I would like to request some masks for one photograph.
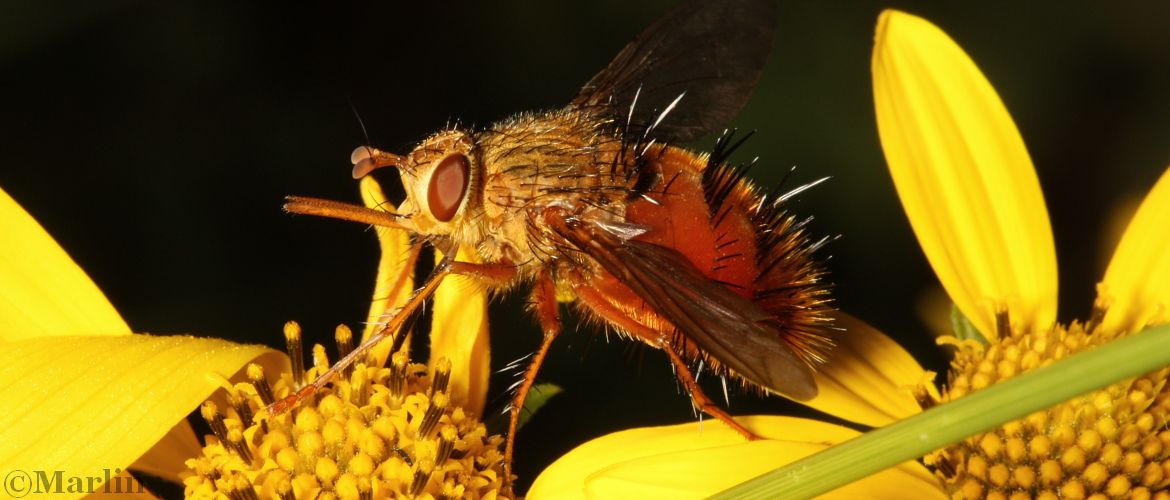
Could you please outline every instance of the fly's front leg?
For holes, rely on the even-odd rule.
[[[359,362],[364,362],[374,347],[384,341],[393,338],[395,343],[390,352],[395,352],[406,335],[399,333],[406,322],[436,290],[446,276],[451,273],[455,263],[453,255],[449,255],[440,262],[428,277],[422,287],[418,288],[400,309],[383,325],[372,333],[368,339],[320,375],[313,381],[300,388],[291,395],[268,406],[267,411],[268,415],[277,415],[288,411],[321,390],[349,367]]]
[[[495,264],[484,264],[454,261],[454,253],[449,253],[435,268],[425,282],[390,319],[364,342],[315,379],[284,399],[273,403],[267,409],[268,415],[277,415],[288,411],[321,390],[349,367],[360,361],[364,361],[373,348],[382,342],[392,338],[394,342],[391,352],[397,351],[405,337],[400,331],[405,323],[435,291],[447,275],[454,274],[476,277],[486,282],[489,286],[514,279],[516,272],[515,266],[503,263]]]

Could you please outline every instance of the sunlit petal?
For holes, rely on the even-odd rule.
[[[434,316],[430,338],[431,349],[430,364],[432,368],[438,359],[445,358],[452,362],[451,378],[449,384],[452,400],[474,415],[481,415],[485,404],[490,368],[489,334],[487,313],[488,301],[486,289],[472,278],[454,275],[447,277],[435,292]],[[457,260],[467,262],[479,262],[475,252],[462,247],[457,254]],[[435,250],[436,263],[442,258],[441,252]]]
[[[897,190],[919,241],[940,280],[959,308],[987,338],[995,337],[996,311],[1007,310],[1017,328],[1046,327],[1056,319],[1057,285],[1055,251],[1044,200],[1027,151],[1013,121],[995,91],[970,58],[947,35],[924,19],[896,11],[885,11],[879,19],[872,62],[876,111],[881,141]]]
[[[1105,331],[1135,331],[1152,322],[1164,322],[1170,319],[1170,233],[1170,169],[1162,176],[1143,202],[1123,235],[1108,268],[1100,288],[1099,304],[1108,308],[1102,326]]]
[[[216,339],[175,336],[122,335],[81,337],[51,336],[6,343],[0,354],[0,404],[4,409],[0,414],[0,466],[5,470],[62,470],[82,476],[106,468],[125,467],[140,457],[220,386],[217,377],[230,377],[249,362],[257,359],[274,367],[284,358],[261,346],[240,345]]]
[[[10,197],[0,189],[0,234],[5,234],[5,244],[0,250],[0,295],[0,340],[13,341],[49,335],[126,335],[132,332],[100,290],[43,228]],[[133,468],[164,478],[178,481],[178,473],[184,469],[183,462],[192,451],[198,452],[199,444],[189,423],[182,419],[144,455],[134,463]]]
[[[132,332],[100,290],[44,229],[9,196],[0,189],[0,236],[3,246],[0,253],[0,341],[13,341],[47,335],[120,335]]]
[[[827,363],[819,367],[816,376],[819,392],[817,397],[803,404],[847,420],[870,426],[882,426],[921,411],[914,393],[927,377],[926,372],[911,355],[895,342],[869,325],[844,313],[837,313],[836,324],[845,330],[837,338],[835,347]]]
[[[780,416],[753,416],[736,419],[769,440],[749,442],[725,426],[712,422],[634,429],[610,434],[583,444],[559,459],[542,473],[530,489],[528,498],[702,498],[857,435],[853,430],[817,421]],[[944,498],[931,474],[919,464],[911,462],[835,491],[830,497],[847,497],[861,495],[867,498]]]
[[[409,257],[410,240],[407,232],[400,229],[375,226],[379,242],[381,253],[372,301],[362,339],[366,339],[387,319],[386,315],[407,301],[414,287],[413,277],[414,269],[407,269]],[[373,177],[367,176],[360,181],[360,190],[364,204],[368,207],[392,212],[396,209],[386,198],[380,186]],[[377,364],[384,364],[389,354],[390,344],[384,342],[373,350]]]

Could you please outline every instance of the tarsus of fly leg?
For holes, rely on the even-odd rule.
[[[372,348],[399,331],[406,320],[430,297],[446,275],[450,274],[455,253],[448,253],[427,279],[424,285],[416,291],[402,308],[381,328],[377,330],[363,343],[308,384],[300,388],[291,395],[270,405],[267,409],[268,415],[276,415],[289,411],[301,402],[322,389],[348,367],[366,356]]]

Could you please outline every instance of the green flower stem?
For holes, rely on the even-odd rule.
[[[931,408],[919,414],[871,431],[855,438],[745,482],[717,495],[712,498],[809,498],[960,441],[966,438],[1117,382],[1170,366],[1170,324],[1116,340],[1090,351],[1084,352],[970,394],[958,400]]]

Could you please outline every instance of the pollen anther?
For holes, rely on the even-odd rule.
[[[184,479],[187,496],[242,498],[376,498],[409,496],[499,498],[503,486],[502,437],[488,435],[483,424],[467,416],[445,391],[451,364],[440,365],[430,374],[424,365],[410,363],[405,351],[393,354],[390,369],[357,364],[352,373],[326,386],[291,412],[275,415],[256,412],[272,402],[286,397],[300,386],[294,373],[284,373],[271,386],[258,364],[248,367],[246,381],[228,388],[230,405],[223,410],[209,400],[200,409],[212,430],[201,456],[187,460],[188,471]],[[302,376],[314,377],[329,366],[321,346],[312,348],[317,362]],[[298,350],[301,329],[291,322],[284,328],[291,350]]]

